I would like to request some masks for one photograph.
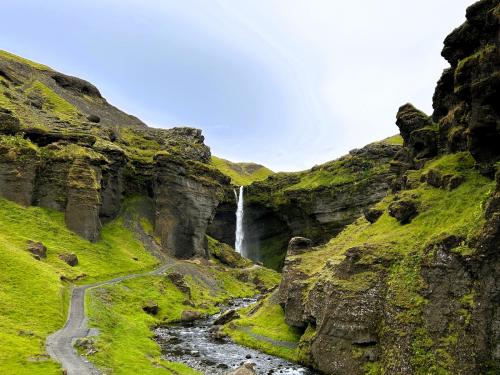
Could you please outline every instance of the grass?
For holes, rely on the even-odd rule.
[[[62,213],[37,207],[24,208],[4,199],[0,199],[0,260],[2,267],[0,274],[0,300],[0,373],[9,374],[60,374],[59,366],[46,357],[44,345],[45,339],[48,334],[58,329],[64,324],[68,299],[66,285],[60,281],[60,276],[64,275],[69,278],[86,275],[78,282],[87,283],[153,267],[157,262],[125,226],[121,218],[109,223],[104,226],[101,239],[95,244],[84,240],[66,228]],[[27,239],[43,242],[48,247],[47,258],[40,261],[35,260],[26,249]],[[64,252],[73,252],[79,257],[79,266],[71,267],[59,259],[57,255]]]
[[[51,68],[45,65],[31,61],[31,60],[21,57],[11,53],[4,50],[0,50],[0,58],[2,58],[25,64],[33,68],[40,70],[52,70]]]
[[[43,109],[52,112],[56,115],[62,120],[68,121],[74,119],[78,117],[79,113],[76,107],[70,103],[60,96],[50,88],[41,82],[35,80],[31,87],[26,92],[28,95],[34,92],[42,96],[44,100]]]
[[[297,346],[303,333],[299,329],[286,325],[284,318],[284,312],[281,306],[273,301],[273,297],[271,296],[264,300],[262,304],[257,311],[254,311],[255,306],[248,307],[240,311],[241,318],[230,323],[224,327],[225,332],[238,344],[254,348],[269,354],[274,355],[294,361],[298,360],[298,351]]]
[[[120,129],[121,145],[129,157],[135,160],[138,160],[145,163],[152,163],[154,155],[160,150],[160,144],[153,140],[147,139],[137,131],[131,128],[124,127]]]
[[[392,145],[403,145],[403,139],[400,134],[396,134],[396,135],[386,138],[379,142]]]
[[[248,185],[256,181],[262,181],[275,172],[263,166],[252,163],[234,163],[229,161],[212,155],[211,164],[219,170],[223,174],[231,178],[231,182],[235,185],[240,186]]]
[[[102,369],[113,368],[112,374],[162,374],[166,373],[195,374],[196,372],[183,365],[161,360],[159,347],[153,339],[152,327],[179,321],[182,310],[196,310],[206,314],[212,314],[219,310],[216,304],[232,298],[254,295],[258,292],[252,283],[241,281],[238,277],[241,271],[228,269],[216,264],[211,266],[201,265],[190,262],[183,262],[182,268],[174,269],[178,272],[185,272],[184,279],[191,289],[191,301],[194,307],[182,305],[189,298],[177,289],[166,276],[151,276],[131,280],[115,285],[92,290],[87,299],[90,324],[99,329],[101,333],[95,343],[98,353],[88,358]],[[278,284],[279,276],[270,270],[261,269],[256,271],[260,279],[269,281],[269,286]],[[154,317],[143,312],[141,307],[149,301],[153,301],[159,305],[159,313]]]

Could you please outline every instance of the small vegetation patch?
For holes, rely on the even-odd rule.
[[[39,81],[35,81],[31,87],[27,91],[28,96],[32,94],[40,95],[43,99],[43,109],[54,112],[61,120],[69,121],[78,117],[79,113],[77,108],[60,96],[54,91],[43,83]]]
[[[284,318],[284,312],[282,308],[275,300],[275,295],[272,295],[254,305],[250,306],[240,311],[241,318],[231,322],[224,327],[224,331],[236,342],[243,345],[257,349],[266,353],[288,359],[292,361],[297,361],[297,347],[302,334],[301,330],[287,325]]]

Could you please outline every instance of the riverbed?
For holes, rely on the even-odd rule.
[[[223,313],[229,309],[238,309],[256,302],[255,298],[234,299],[217,314],[188,324],[177,324],[155,329],[156,339],[162,349],[163,358],[170,361],[183,363],[207,375],[222,375],[248,361],[254,363],[257,374],[312,375],[316,373],[309,369],[277,357],[266,354],[234,343],[229,338],[215,339],[211,336],[210,331],[214,321]]]

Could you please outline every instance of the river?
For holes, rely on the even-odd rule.
[[[156,339],[162,349],[163,358],[169,361],[183,363],[207,375],[222,375],[248,361],[255,363],[256,374],[312,375],[316,373],[309,369],[277,357],[266,354],[237,344],[228,339],[215,339],[211,336],[210,331],[214,321],[223,313],[229,309],[238,309],[256,302],[255,298],[234,299],[217,314],[188,324],[177,324],[155,329]]]

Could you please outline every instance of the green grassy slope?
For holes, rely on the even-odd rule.
[[[234,163],[224,159],[222,159],[212,155],[211,163],[222,173],[231,178],[232,183],[239,186],[252,184],[252,182],[264,180],[274,172],[264,166],[252,163]]]
[[[82,239],[68,230],[65,225],[62,213],[36,207],[25,208],[0,198],[0,261],[2,268],[0,275],[0,373],[9,374],[59,374],[58,366],[47,358],[44,346],[46,335],[62,327],[66,318],[68,284],[64,283],[60,280],[61,275],[71,279],[80,278],[79,283],[88,283],[92,281],[111,278],[116,275],[152,268],[157,262],[125,226],[121,217],[104,226],[101,240],[94,244]],[[35,260],[27,250],[26,240],[42,241],[48,249],[46,259]],[[63,252],[73,252],[79,257],[79,265],[71,267],[59,259],[57,255]]]
[[[152,226],[145,218],[136,216],[136,207],[142,203],[140,197],[127,200],[122,215],[103,227],[101,238],[97,243],[89,243],[65,228],[63,213],[35,207],[24,207],[0,198],[0,261],[2,268],[0,279],[0,374],[60,374],[60,366],[49,359],[45,351],[45,340],[48,335],[62,327],[66,319],[68,300],[69,284],[61,281],[61,275],[80,284],[109,279],[121,274],[132,273],[153,268],[159,262],[148,253],[141,242],[125,224],[125,218],[131,216],[140,221],[147,232]],[[100,328],[101,334],[97,340],[98,353],[90,359],[103,369],[112,369],[113,374],[154,374],[158,373],[191,374],[195,372],[185,366],[160,360],[159,348],[151,338],[151,326],[178,320],[181,312],[186,306],[182,304],[186,299],[165,276],[148,276],[93,290],[86,296],[91,325]],[[194,273],[213,280],[217,287],[215,292],[196,278],[188,276],[186,281],[191,285],[194,309],[210,314],[217,310],[216,303],[229,298],[254,295],[257,291],[255,284],[240,281],[241,273],[247,272],[249,281],[257,278],[269,288],[279,283],[279,276],[276,272],[259,267],[248,271],[235,269],[231,270],[212,260],[213,267],[191,263],[185,265]],[[48,247],[47,259],[35,260],[27,250],[27,240],[40,241]],[[155,300],[160,305],[160,314],[154,318],[142,312],[142,303]],[[58,258],[61,252],[72,252],[78,255],[79,264],[72,268]]]

